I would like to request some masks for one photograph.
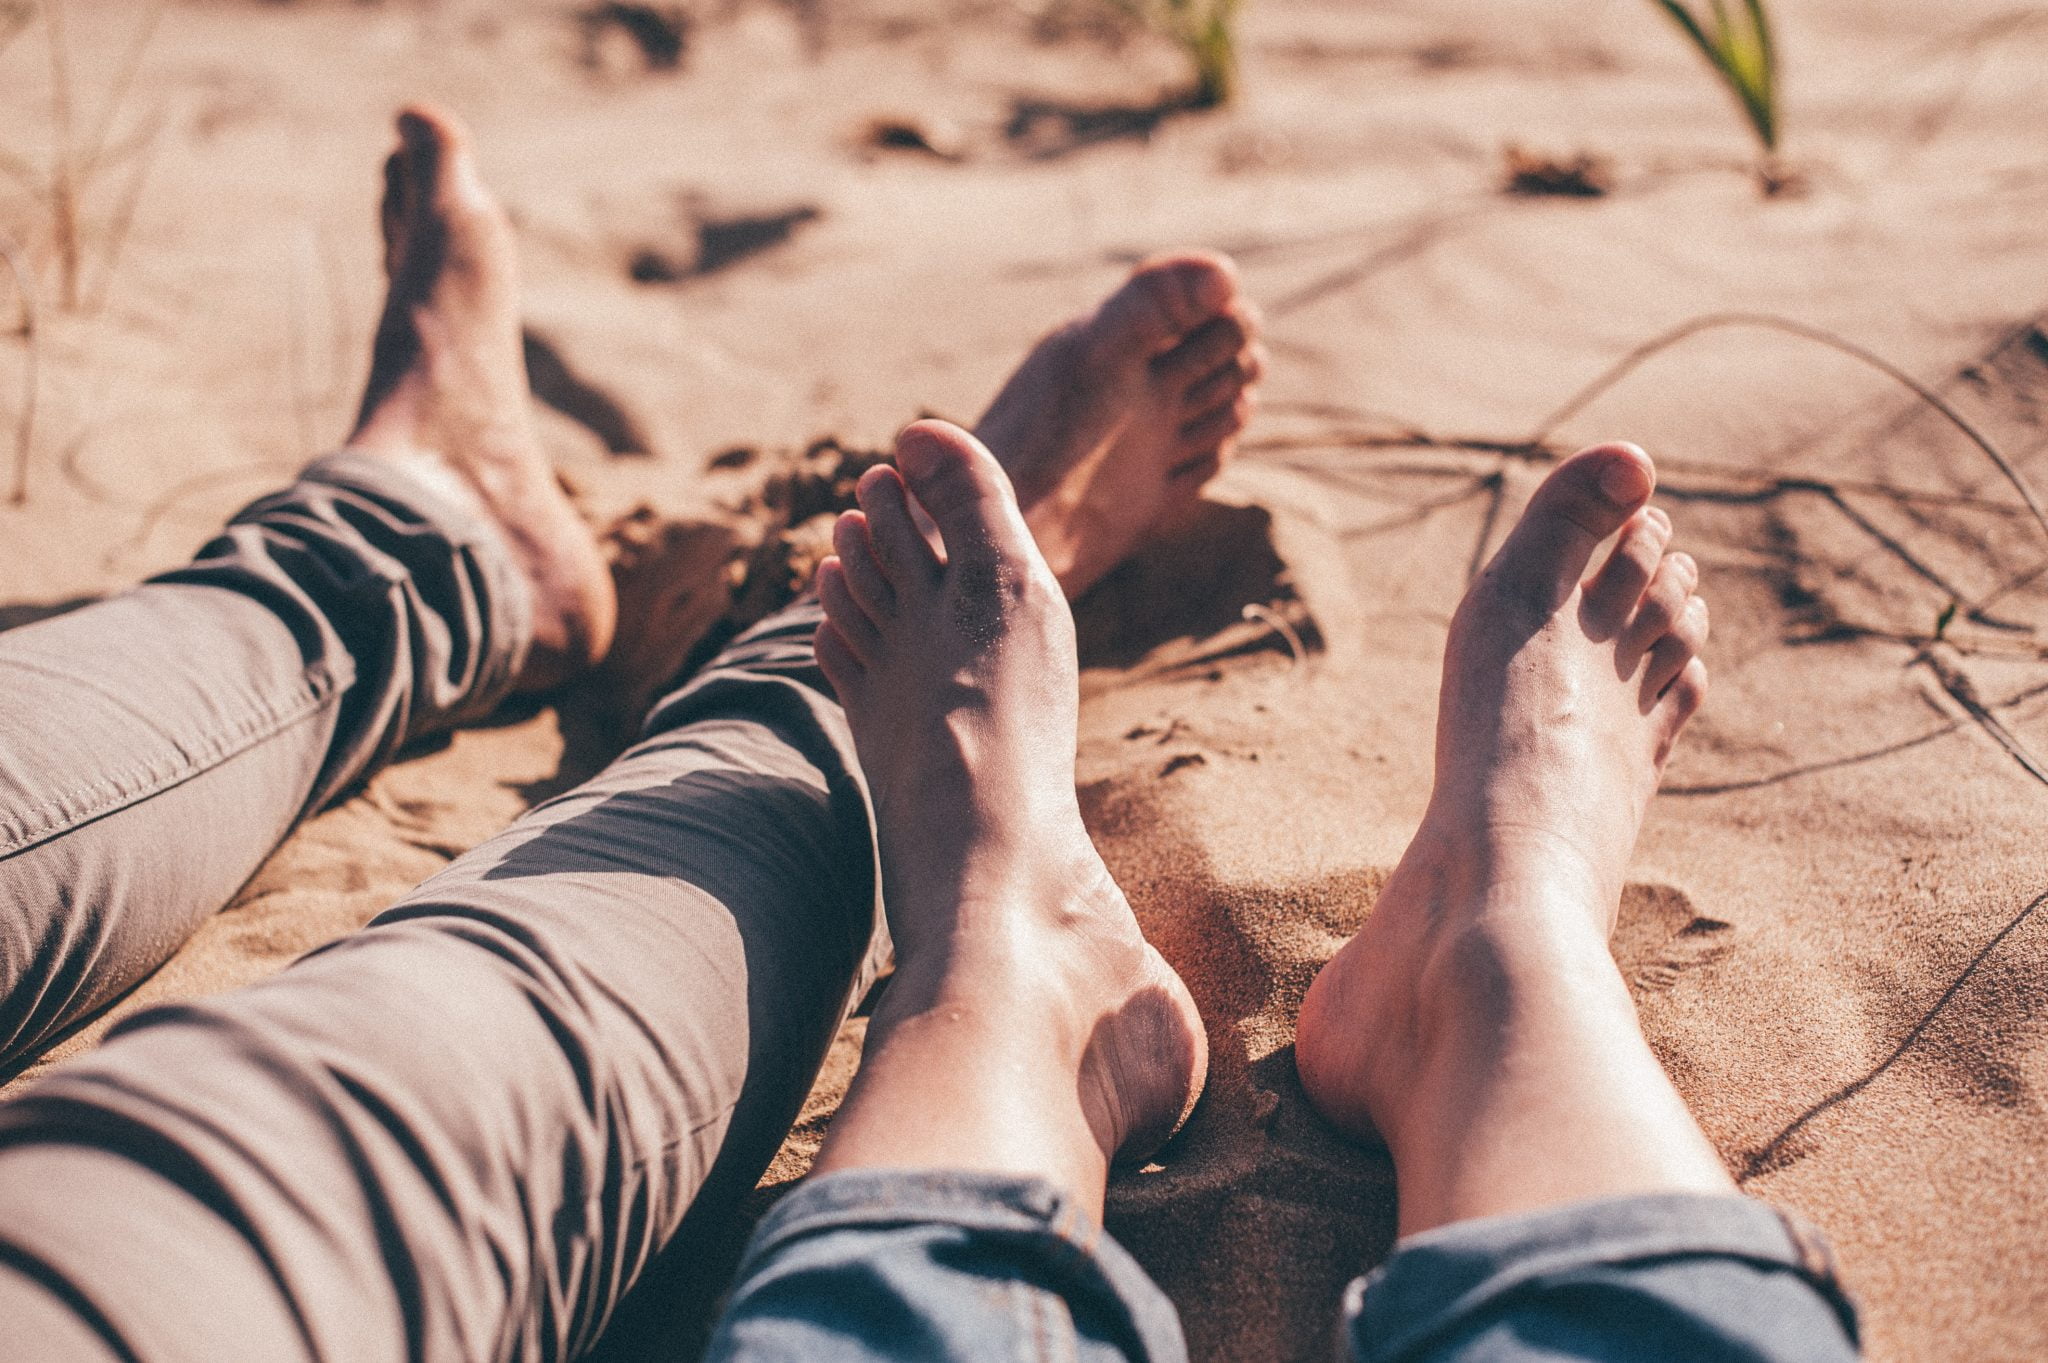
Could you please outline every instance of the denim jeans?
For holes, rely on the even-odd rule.
[[[1187,1355],[1173,1307],[1128,1254],[1057,1190],[1041,1181],[986,1175],[855,1169],[817,1178],[784,1198],[757,1229],[706,1363],[990,1363],[995,1360],[1089,1363],[1180,1363]],[[1660,1195],[1598,1201],[1442,1227],[1404,1240],[1386,1264],[1350,1285],[1333,1351],[1359,1363],[1534,1363],[1538,1360],[1844,1363],[1857,1357],[1855,1316],[1817,1234],[1756,1201],[1734,1196]]]

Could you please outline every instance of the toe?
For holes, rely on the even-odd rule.
[[[456,116],[432,102],[417,99],[403,106],[396,118],[400,134],[409,144],[431,145],[435,151],[467,151],[471,142],[466,128]]]
[[[1702,706],[1708,693],[1709,671],[1703,659],[1694,656],[1685,666],[1658,703],[1659,714],[1663,722],[1663,730],[1656,759],[1660,765],[1667,759],[1683,727]]]
[[[1693,596],[1684,603],[1670,631],[1654,642],[1649,649],[1642,682],[1644,702],[1646,709],[1663,695],[1704,647],[1709,633],[1708,609],[1704,598]]]
[[[1228,357],[1222,364],[1188,387],[1184,398],[1185,410],[1194,413],[1206,413],[1228,402],[1239,392],[1255,385],[1263,372],[1264,362],[1254,347],[1246,347]]]
[[[1254,392],[1246,388],[1239,390],[1227,401],[1217,407],[1193,417],[1183,424],[1178,433],[1178,440],[1182,449],[1205,451],[1217,447],[1239,434],[1248,425],[1255,410],[1257,401]]]
[[[1120,349],[1135,348],[1149,355],[1169,350],[1190,332],[1229,308],[1239,289],[1235,266],[1227,257],[1211,252],[1191,252],[1155,259],[1139,267],[1097,313],[1094,324],[1102,341]]]
[[[409,206],[415,213],[438,197],[436,191],[443,178],[448,154],[457,141],[450,135],[445,117],[426,106],[409,106],[398,115],[397,121]]]
[[[843,513],[834,526],[834,548],[841,565],[840,570],[852,596],[871,620],[880,622],[893,617],[895,603],[894,590],[878,565],[870,542],[865,514],[856,510]]]
[[[412,202],[407,152],[401,149],[391,153],[383,164],[384,186],[380,207],[380,223],[385,250],[384,263],[387,277],[395,277],[402,267],[403,255],[402,250],[406,237]]]
[[[876,566],[896,593],[928,587],[936,578],[939,565],[928,542],[915,524],[903,479],[894,468],[880,465],[864,474],[856,487],[856,497],[865,516],[868,540]]]
[[[1670,552],[1663,557],[1622,636],[1617,654],[1617,665],[1625,674],[1631,672],[1644,655],[1676,626],[1698,582],[1698,569],[1690,556],[1681,552]]]
[[[827,618],[854,657],[864,666],[874,664],[880,657],[881,637],[873,621],[851,592],[842,560],[832,556],[820,563],[816,577],[818,592]]]
[[[1031,556],[1037,553],[1005,474],[985,446],[961,428],[942,421],[915,422],[897,437],[897,466],[914,496],[938,527],[949,564],[972,558]]]
[[[1603,641],[1617,636],[1628,622],[1663,557],[1671,535],[1671,522],[1659,508],[1646,507],[1629,520],[1608,559],[1585,586],[1581,609],[1583,621],[1592,637]]]
[[[1204,322],[1166,352],[1155,357],[1151,362],[1154,378],[1171,389],[1190,389],[1189,402],[1194,401],[1191,390],[1222,368],[1233,363],[1252,343],[1249,320],[1232,311]]]
[[[513,250],[511,225],[500,204],[482,180],[466,127],[454,116],[428,105],[413,105],[399,115],[399,126],[413,185],[415,226],[440,230],[444,263],[467,276],[498,281],[509,275]]]
[[[866,671],[831,620],[820,623],[814,638],[814,651],[821,669],[843,704],[849,702],[854,688]]]
[[[412,104],[401,111],[398,121],[400,133],[416,167],[420,185],[439,204],[450,207],[472,206],[483,189],[467,129],[454,115],[429,104]]]
[[[1631,444],[1613,443],[1592,447],[1569,458],[1548,476],[1535,493],[1520,520],[1486,570],[1485,578],[1513,590],[1534,593],[1546,610],[1553,609],[1578,585],[1599,542],[1619,529],[1647,501],[1654,486],[1654,468],[1645,452]]]
[[[443,134],[442,116],[424,106],[407,106],[395,119],[400,145],[385,161],[385,190],[380,213],[385,243],[387,275],[395,282],[401,281],[415,294],[439,268],[442,249],[431,210],[437,201],[436,186],[441,177],[448,141]]]

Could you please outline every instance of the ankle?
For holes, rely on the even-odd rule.
[[[967,818],[976,831],[961,856],[944,858],[895,856],[884,846],[885,898],[907,911],[890,915],[899,973],[912,968],[932,978],[960,972],[1024,970],[1066,958],[1075,937],[1090,938],[1129,919],[1127,905],[1074,815],[1070,836],[1059,836],[1044,820],[1016,820]]]
[[[1088,1164],[1100,1142],[1099,1121],[1085,1100],[1082,1081],[1093,1022],[1099,1011],[1077,988],[1060,961],[1045,959],[1013,940],[960,941],[946,953],[924,952],[900,960],[868,1027],[867,1054],[951,1055],[964,1070],[978,1070],[1009,1104],[1022,1100],[1040,1131],[1035,1140],[1067,1151],[1069,1163],[1077,1150]],[[1007,1122],[1021,1131],[1021,1115],[1013,1110]],[[1058,1140],[1047,1140],[1045,1132],[1065,1132]],[[1100,1151],[1105,1168],[1109,1150]]]
[[[1521,902],[1440,931],[1415,973],[1411,1024],[1416,1062],[1435,1067],[1447,1056],[1507,1049],[1518,1034],[1547,1027],[1555,1019],[1624,1014],[1633,1022],[1633,1005],[1605,938],[1587,930],[1583,913],[1558,913]]]
[[[1385,888],[1359,936],[1317,977],[1301,1010],[1296,1053],[1304,1084],[1328,1117],[1349,1130],[1369,1125],[1393,1145],[1416,1092],[1454,1083],[1457,1070],[1493,1063],[1532,1035],[1597,1017],[1634,1026],[1634,1008],[1608,946],[1605,923],[1577,894],[1533,873],[1511,873],[1479,848],[1458,856],[1431,856],[1426,826]]]
[[[1602,935],[1609,933],[1622,886],[1612,873],[1617,861],[1606,847],[1591,847],[1553,827],[1518,821],[1514,811],[1472,806],[1481,802],[1447,798],[1439,787],[1398,869],[1416,869],[1433,886],[1445,909],[1469,917],[1520,905],[1586,920]]]
[[[1077,1045],[1064,1044],[1066,1028],[1060,1025],[1067,1012],[1057,964],[1038,959],[1000,927],[988,932],[959,931],[939,940],[915,937],[909,949],[898,943],[894,970],[876,1008],[871,1029],[888,1029],[924,1018],[943,1016],[1001,1032],[1031,1017],[1040,1033],[1036,1041],[1051,1055],[1077,1051]]]
[[[983,931],[957,934],[940,943],[920,942],[913,952],[899,951],[896,968],[877,1008],[872,1026],[884,1031],[937,1018],[980,1030],[992,1037],[1029,1038],[1028,1049],[1048,1063],[1071,1069],[1080,1066],[1093,1025],[1119,990],[1128,990],[1133,972],[1105,962],[1105,953],[1029,923],[982,921]],[[1129,953],[1135,963],[1142,946]]]
[[[1150,1152],[1180,1127],[1206,1072],[1206,1052],[1186,989],[1144,941],[1122,895],[1097,859],[1091,875],[1057,872],[1063,891],[1028,890],[961,903],[959,915],[944,937],[915,939],[899,951],[897,969],[870,1026],[871,1043],[947,1030],[977,1036],[988,1053],[1003,1055],[1008,1072],[1059,1076],[1046,1090],[1079,1100],[1063,1121],[1081,1120],[1106,1163],[1124,1148]]]

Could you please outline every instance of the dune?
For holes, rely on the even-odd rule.
[[[790,594],[818,553],[817,527],[869,450],[921,410],[971,417],[1028,344],[1154,249],[1203,244],[1234,252],[1268,318],[1274,362],[1263,411],[1202,514],[1080,605],[1084,702],[1077,781],[1091,829],[1153,938],[1189,981],[1211,1027],[1211,1085],[1190,1126],[1151,1164],[1115,1180],[1107,1223],[1177,1301],[1198,1360],[1323,1358],[1342,1283],[1390,1249],[1395,1191],[1386,1152],[1340,1139],[1305,1103],[1292,1067],[1292,1017],[1315,970],[1364,919],[1427,799],[1437,666],[1451,608],[1548,463],[1578,442],[1624,436],[1660,459],[1661,493],[1714,607],[1713,695],[1671,768],[1634,862],[1615,943],[1654,1046],[1743,1188],[1810,1218],[1833,1238],[1878,1361],[2048,1358],[2048,1244],[2037,1186],[2048,1163],[2048,635],[2048,535],[1984,445],[2033,486],[2048,484],[2048,33],[1994,0],[1814,0],[1782,8],[1787,160],[1804,192],[1765,196],[1733,105],[1646,3],[1254,0],[1244,15],[1242,102],[1224,112],[1139,114],[1180,75],[1173,52],[1049,4],[1035,23],[1001,7],[911,2],[708,6],[668,64],[553,3],[434,5],[172,4],[113,123],[128,141],[85,203],[80,306],[38,300],[39,400],[26,503],[0,506],[0,627],[66,608],[182,560],[222,519],[346,431],[380,294],[373,202],[392,109],[425,94],[462,112],[519,226],[549,446],[615,549],[633,610],[666,621],[614,672],[404,759],[304,827],[174,960],[13,1085],[87,1048],[126,1011],[248,983],[360,924],[422,876],[607,760],[645,683]],[[698,1340],[749,1221],[803,1173],[860,1051],[851,1019],[792,1138],[740,1213],[690,1228],[702,1249],[626,1312],[611,1357]],[[32,28],[0,54],[1,146],[40,164],[51,151],[47,76]],[[72,6],[80,105],[97,111],[146,6]],[[1506,194],[1510,143],[1539,158],[1596,158],[1602,195]],[[33,194],[0,184],[0,226],[53,281],[51,226]],[[27,344],[0,334],[0,430],[13,430]]]

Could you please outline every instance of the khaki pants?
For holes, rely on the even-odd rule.
[[[838,1024],[884,960],[871,818],[843,716],[811,658],[814,604],[765,621],[653,710],[640,741],[589,784],[538,807],[364,928],[249,990],[129,1017],[102,1045],[0,1107],[0,1357],[30,1359],[560,1359],[588,1348],[694,1206],[725,1207],[754,1184],[794,1118]],[[407,741],[485,714],[504,696],[528,642],[530,607],[497,533],[388,464],[345,454],[313,466],[292,489],[248,508],[190,567],[63,617],[0,635],[0,1065],[13,1068],[159,964],[246,880],[297,820],[362,779]]]

